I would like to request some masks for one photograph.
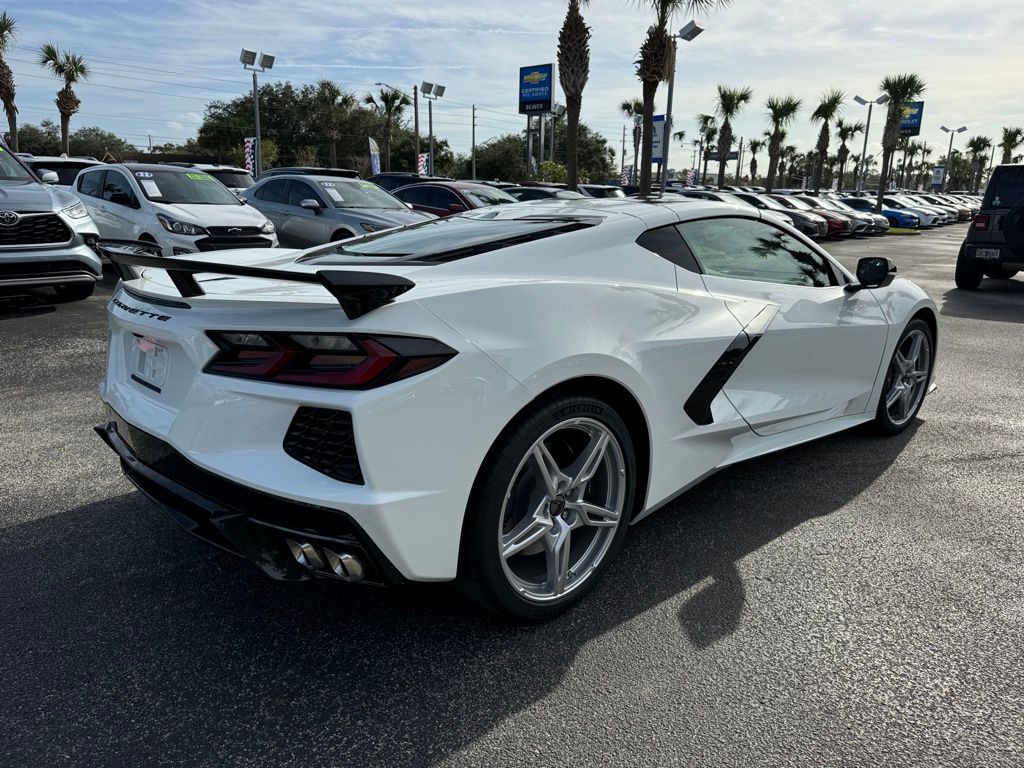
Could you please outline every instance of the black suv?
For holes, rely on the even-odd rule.
[[[975,217],[960,251],[956,266],[955,281],[958,288],[970,290],[978,288],[983,277],[1010,279],[1024,268],[1024,165],[1001,165],[995,168],[987,186],[980,211]]]

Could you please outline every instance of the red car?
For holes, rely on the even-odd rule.
[[[824,208],[814,207],[803,201],[791,195],[775,194],[766,195],[788,208],[808,212],[812,212],[826,219],[828,226],[826,237],[852,236],[856,227],[850,217]]]
[[[502,204],[518,202],[515,198],[503,191],[484,184],[460,182],[431,182],[413,184],[394,190],[391,194],[408,204],[415,210],[433,214],[439,217],[445,217],[472,209]]]

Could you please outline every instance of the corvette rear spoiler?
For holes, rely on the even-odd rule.
[[[200,261],[153,255],[159,247],[147,242],[101,240],[96,247],[115,265],[123,279],[135,279],[134,271],[121,268],[131,266],[156,268],[165,270],[180,295],[185,298],[205,295],[204,291],[194,276],[203,273],[314,284],[320,284],[335,297],[349,319],[354,319],[389,303],[415,286],[414,282],[400,276],[369,272],[325,269],[311,273]]]

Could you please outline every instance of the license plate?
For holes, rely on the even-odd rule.
[[[983,260],[998,260],[1000,256],[1000,249],[984,248],[977,248],[975,251],[975,258]]]
[[[131,362],[132,378],[136,381],[159,392],[166,382],[169,357],[167,348],[146,337],[134,335],[132,339]]]

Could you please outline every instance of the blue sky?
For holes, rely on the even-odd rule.
[[[305,84],[326,76],[361,95],[381,81],[406,89],[423,80],[447,84],[447,93],[435,106],[435,130],[461,152],[470,149],[470,105],[478,105],[477,142],[525,127],[515,105],[518,66],[554,61],[557,32],[566,8],[562,0],[482,0],[466,1],[346,0],[258,0],[120,1],[18,0],[6,8],[19,22],[18,38],[7,59],[15,73],[22,122],[58,117],[52,100],[58,84],[34,65],[35,51],[46,40],[84,54],[95,72],[78,90],[84,104],[72,127],[97,124],[143,147],[150,133],[157,144],[194,135],[207,101],[239,95],[251,82],[236,58],[242,46],[276,54],[272,77]],[[928,81],[922,140],[946,148],[940,125],[969,127],[958,141],[977,133],[996,138],[1002,125],[1024,125],[1024,101],[1019,97],[1020,30],[1024,28],[1024,3],[1001,0],[775,0],[735,0],[730,7],[700,18],[709,30],[680,50],[675,99],[676,126],[694,134],[694,114],[710,111],[716,83],[752,86],[755,99],[736,123],[737,136],[758,137],[765,126],[763,102],[768,95],[792,93],[811,105],[825,88],[841,88],[850,96],[844,116],[863,121],[866,110],[851,101],[854,93],[873,98],[883,74],[915,70]],[[593,0],[584,13],[592,28],[592,73],[583,100],[583,119],[619,147],[623,122],[616,108],[623,99],[641,95],[632,66],[651,14],[626,0]],[[814,143],[818,130],[808,122],[809,107],[791,131],[791,141],[804,151]],[[673,165],[687,166],[690,154],[676,145]],[[881,121],[874,119],[869,152],[877,150]]]

